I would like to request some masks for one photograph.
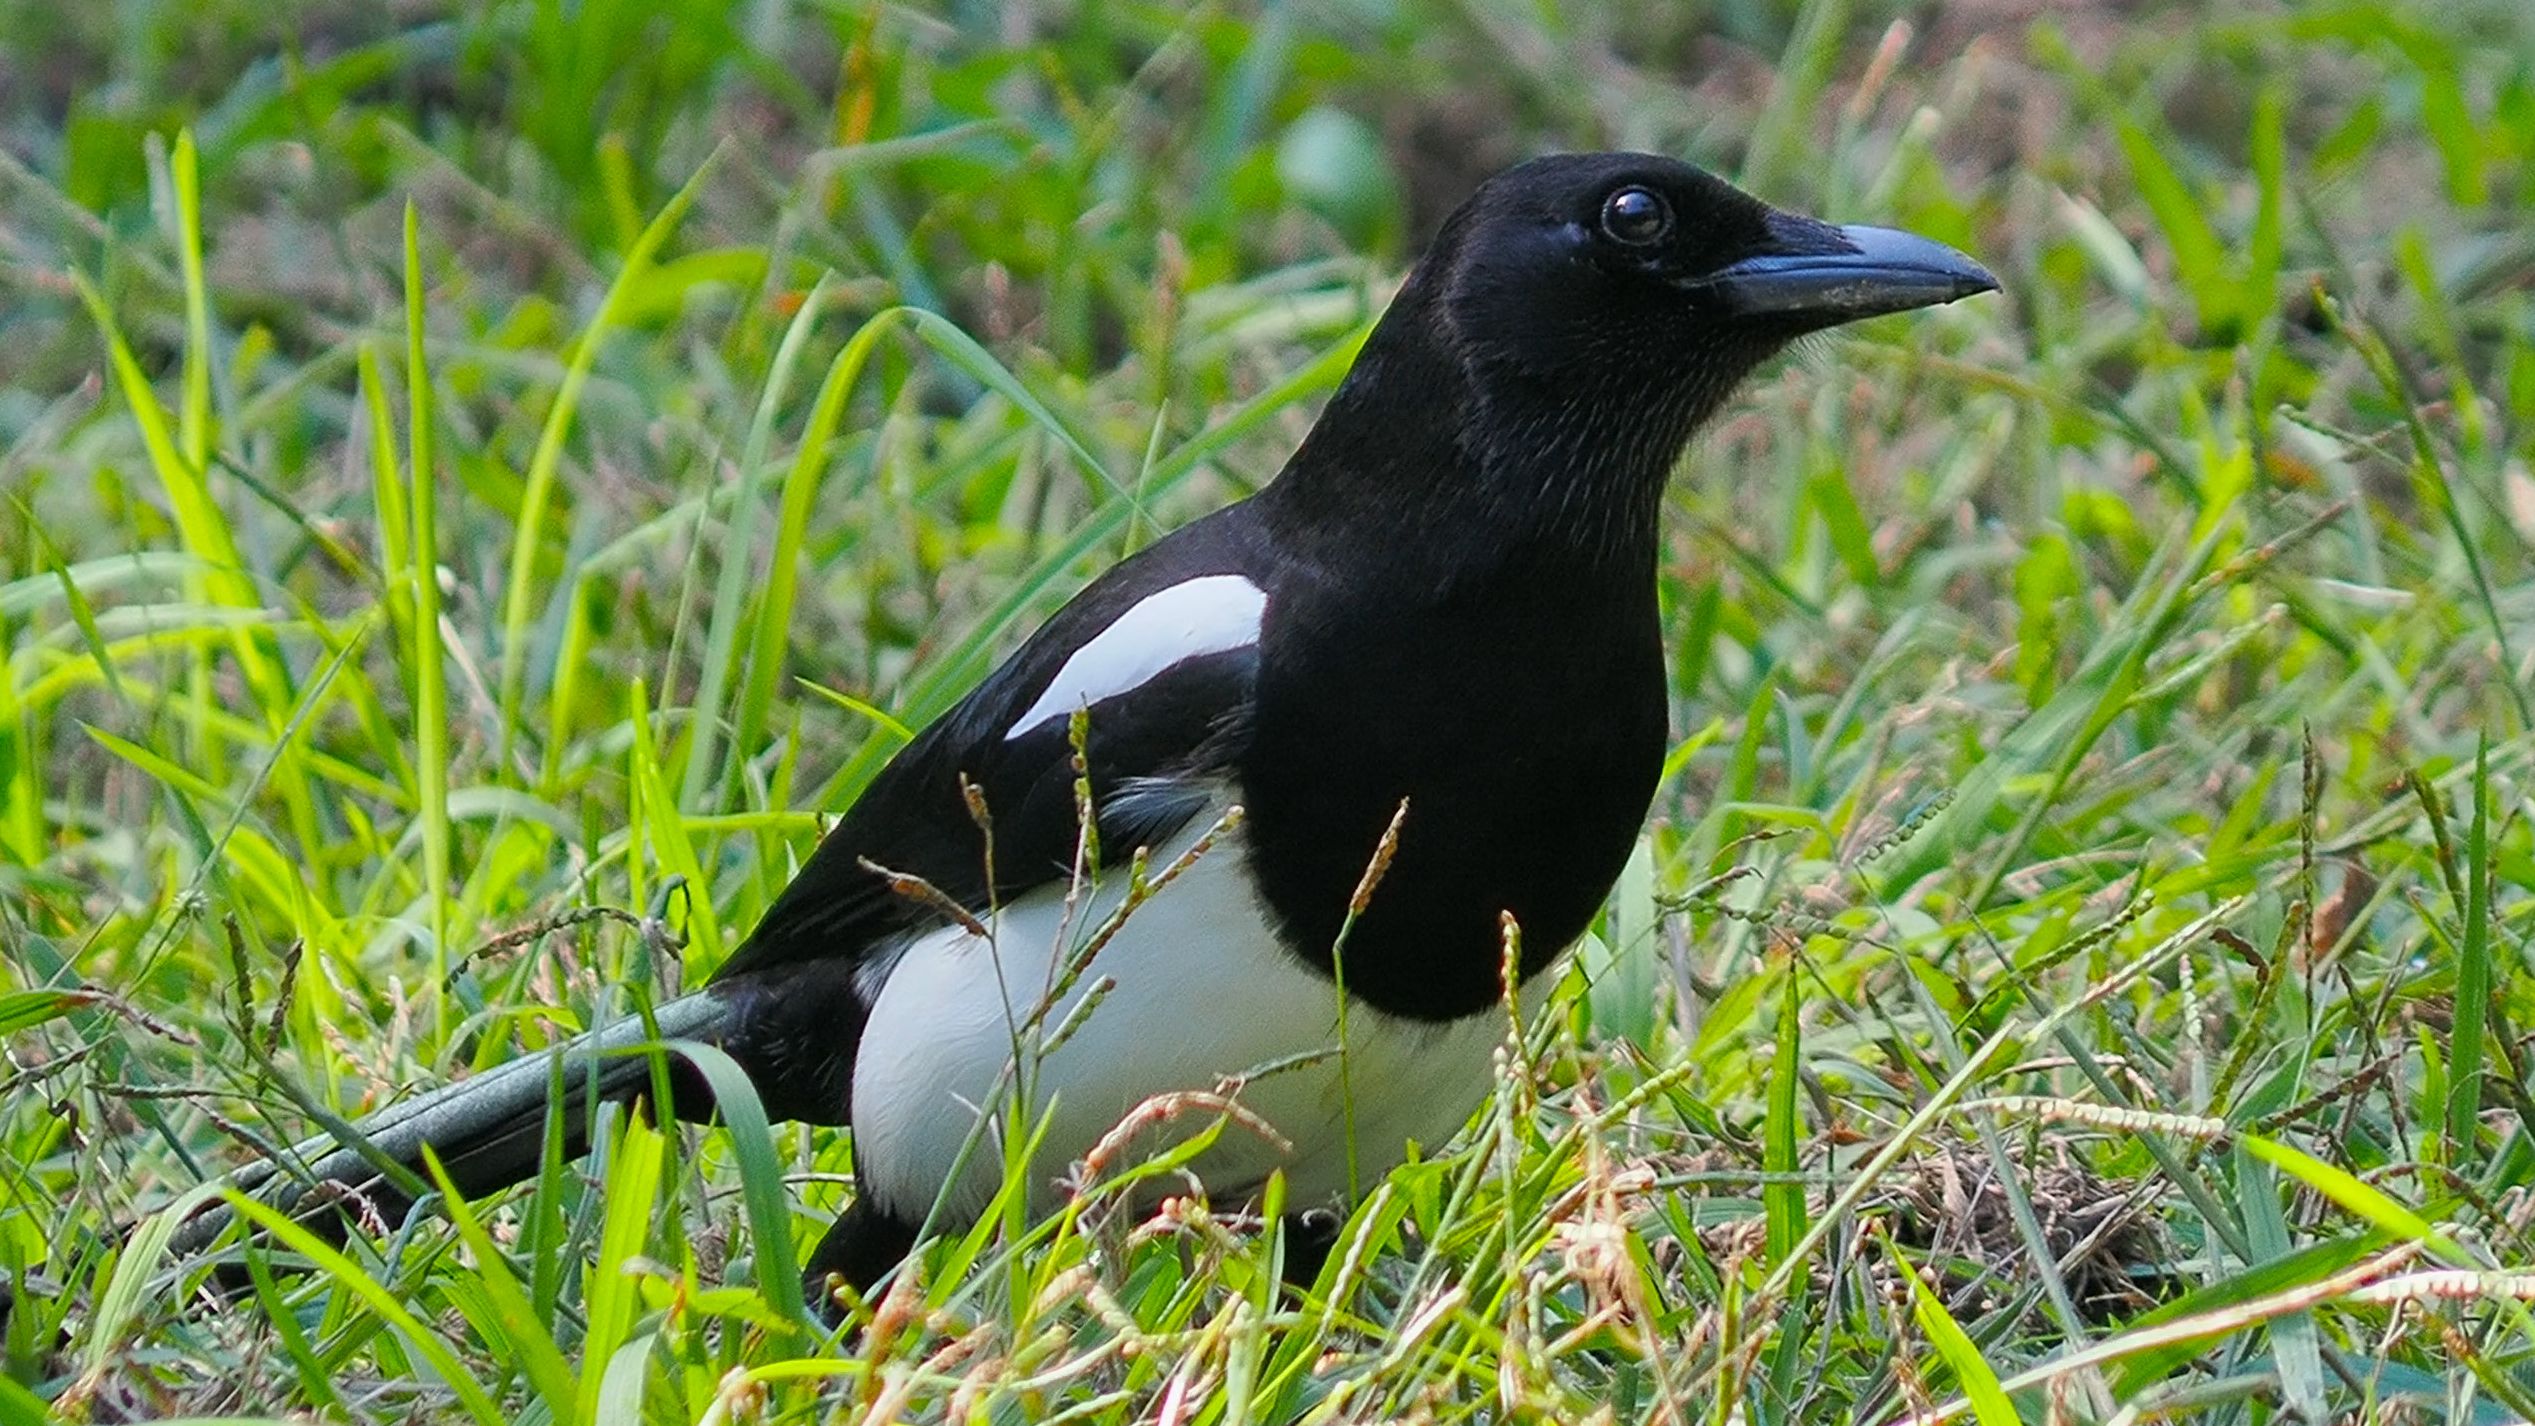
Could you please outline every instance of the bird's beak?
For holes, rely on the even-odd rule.
[[[1754,254],[1706,275],[1693,284],[1720,308],[1737,316],[1788,316],[1821,326],[1946,303],[2000,287],[1991,273],[1963,253],[1935,241],[1895,229],[1867,226],[1836,227],[1789,215],[1775,215],[1770,224],[1772,236],[1786,245],[1779,250]]]

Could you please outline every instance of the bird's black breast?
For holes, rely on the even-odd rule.
[[[1522,929],[1527,977],[1583,933],[1628,858],[1660,773],[1666,734],[1661,653],[1651,570],[1630,579],[1516,572],[1448,597],[1369,598],[1361,585],[1338,589],[1298,579],[1278,591],[1265,631],[1251,734],[1241,768],[1252,876],[1289,945],[1327,971],[1353,894],[1403,797],[1410,803],[1394,859],[1344,941],[1341,970],[1349,995],[1391,1013],[1435,1021],[1475,1013],[1501,997],[1502,913],[1512,912]]]

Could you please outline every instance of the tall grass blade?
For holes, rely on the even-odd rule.
[[[1763,1170],[1770,1176],[1762,1191],[1765,1211],[1768,1260],[1773,1267],[1783,1265],[1808,1232],[1804,1186],[1798,1178],[1800,1163],[1797,1107],[1801,1074],[1800,1002],[1797,991],[1802,968],[1791,959],[1787,964],[1776,1042],[1769,1073],[1763,1148]]]
[[[726,530],[696,699],[690,720],[690,734],[680,805],[691,812],[714,812],[726,805],[732,782],[731,766],[715,763],[716,741],[722,727],[725,692],[733,683],[742,656],[740,633],[750,603],[745,594],[754,564],[753,536],[778,406],[787,391],[830,288],[830,276],[823,274],[802,302],[776,348],[744,446],[738,469],[738,489]],[[752,745],[733,742],[730,763],[751,755]],[[708,781],[717,789],[708,806],[704,796]],[[723,775],[716,781],[713,776],[718,765]]]
[[[2283,1392],[2290,1406],[2310,1420],[2325,1420],[2322,1355],[2316,1319],[2310,1311],[2286,1312],[2270,1321],[2269,1330],[2274,1345]],[[2243,1217],[2247,1241],[2258,1261],[2276,1261],[2288,1257],[2293,1249],[2288,1226],[2279,1204],[2276,1181],[2268,1165],[2239,1146],[2237,1151],[2236,1200]]]
[[[567,436],[601,345],[613,330],[632,293],[697,196],[715,166],[709,159],[669,200],[636,240],[592,317],[576,341],[533,452],[522,490],[520,512],[510,555],[503,604],[498,702],[503,738],[500,761],[509,764],[525,680],[528,630],[535,608],[537,556],[547,541],[547,516]]]
[[[489,1326],[500,1334],[506,1356],[517,1360],[539,1398],[558,1421],[590,1421],[588,1413],[576,1411],[576,1385],[563,1351],[513,1274],[506,1256],[447,1173],[438,1156],[425,1147],[425,1167],[440,1192],[440,1202],[472,1256],[467,1272],[481,1298],[491,1309]]]
[[[2462,909],[2464,920],[2457,942],[2457,971],[2448,1067],[2448,1094],[2445,1119],[2450,1164],[2468,1172],[2479,1157],[2480,1116],[2483,1102],[2486,1025],[2493,989],[2490,919],[2491,836],[2488,817],[2491,793],[2488,737],[2478,744],[2471,788],[2473,806],[2465,848],[2467,895]]]
[[[452,835],[448,802],[450,770],[449,739],[441,606],[433,383],[425,347],[425,319],[417,211],[409,198],[402,213],[403,301],[408,450],[405,473],[411,487],[406,505],[411,521],[410,578],[413,615],[407,652],[416,749],[416,772],[428,918],[432,939],[432,1026],[435,1037],[448,1033],[444,988],[449,975],[449,913],[452,897]]]
[[[588,1325],[580,1357],[582,1369],[575,1420],[599,1423],[598,1408],[619,1349],[626,1345],[639,1303],[638,1283],[629,1265],[642,1252],[648,1240],[666,1156],[667,1140],[640,1112],[625,1115],[608,1161],[608,1190],[595,1267],[588,1281]]]
[[[290,1217],[242,1193],[223,1187],[220,1191],[236,1212],[298,1254],[308,1257],[335,1287],[360,1303],[395,1331],[401,1342],[429,1366],[434,1376],[454,1394],[467,1416],[484,1426],[498,1426],[511,1420],[447,1341],[410,1310],[404,1297]]]
[[[1977,1346],[1914,1266],[1887,1238],[1886,1243],[1894,1259],[1898,1275],[1909,1287],[1913,1316],[1966,1397],[1980,1426],[2021,1426],[2020,1419],[1997,1374]]]

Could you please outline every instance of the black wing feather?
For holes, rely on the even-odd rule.
[[[1068,720],[1053,719],[1014,739],[1004,735],[1070,656],[1138,602],[1163,588],[1210,574],[1242,574],[1267,589],[1270,563],[1246,505],[1235,505],[1184,527],[1111,569],[1070,601],[1001,666],[897,755],[833,827],[750,936],[714,976],[717,987],[804,966],[849,972],[911,930],[938,924],[939,914],[894,891],[864,863],[919,877],[972,913],[1069,875],[1079,834]],[[1175,829],[1203,804],[1191,784],[1226,768],[1245,729],[1257,664],[1255,647],[1186,659],[1125,696],[1093,705],[1085,735],[1102,843],[1120,856]],[[981,791],[993,826],[993,885],[988,886],[986,844],[960,788],[963,776]]]

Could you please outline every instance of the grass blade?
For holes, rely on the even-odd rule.
[[[1797,1109],[1801,1058],[1799,968],[1791,959],[1785,967],[1785,982],[1774,1055],[1770,1067],[1763,1149],[1763,1169],[1770,1177],[1762,1191],[1765,1208],[1768,1260],[1773,1267],[1783,1265],[1807,1232],[1806,1189],[1799,1177],[1799,1127]]]
[[[750,606],[744,591],[753,566],[753,535],[778,405],[804,352],[810,332],[826,304],[830,278],[823,273],[789,323],[773,357],[739,463],[739,487],[727,526],[696,700],[691,714],[689,741],[680,806],[692,812],[720,811],[730,793],[733,769],[724,763],[711,804],[704,803],[704,789],[715,768],[715,742],[722,725],[724,692],[733,681],[744,609]],[[732,763],[751,754],[751,745],[734,741],[729,754]]]
[[[425,1167],[440,1192],[440,1202],[473,1258],[466,1272],[491,1310],[492,1322],[508,1350],[506,1355],[517,1363],[549,1411],[562,1421],[592,1421],[588,1412],[575,1413],[576,1387],[569,1367],[547,1324],[541,1320],[510,1268],[509,1261],[450,1178],[440,1159],[425,1146]]]
[[[649,1237],[652,1215],[656,1210],[667,1146],[666,1137],[650,1125],[645,1114],[626,1114],[607,1163],[607,1193],[595,1267],[588,1281],[588,1325],[581,1352],[582,1372],[575,1420],[598,1423],[598,1411],[618,1349],[627,1343],[638,1305],[637,1281],[628,1266],[642,1252]]]
[[[410,483],[412,626],[408,656],[415,721],[416,775],[424,865],[424,886],[433,946],[432,1027],[435,1037],[448,1033],[444,987],[449,975],[449,912],[452,877],[452,846],[448,799],[450,770],[441,605],[433,385],[424,347],[425,323],[417,213],[410,198],[402,210],[403,302],[408,438],[406,475]]]
[[[2237,1137],[2239,1145],[2250,1155],[2287,1173],[2379,1231],[2397,1239],[2420,1243],[2458,1267],[2482,1267],[2478,1258],[2414,1210],[2346,1171],[2286,1144],[2247,1133]]]
[[[335,1285],[378,1315],[456,1396],[468,1415],[484,1426],[497,1426],[510,1420],[447,1342],[408,1308],[401,1294],[375,1279],[366,1269],[317,1237],[310,1230],[270,1206],[224,1186],[218,1187],[234,1210],[292,1250],[309,1258]]]
[[[2463,910],[2464,923],[2457,944],[2457,968],[2445,1119],[2451,1163],[2464,1170],[2477,1160],[2483,1090],[2485,1030],[2493,984],[2489,909],[2491,853],[2488,813],[2491,793],[2487,736],[2478,746],[2471,791],[2474,802],[2465,849],[2467,894]]]
[[[2020,1420],[2000,1380],[1979,1349],[1912,1263],[1887,1238],[1885,1242],[1895,1261],[1896,1273],[1909,1287],[1914,1319],[1953,1375],[1981,1426],[2020,1426]]]
[[[714,165],[709,159],[669,200],[636,240],[589,322],[576,340],[526,472],[505,586],[498,699],[504,743],[499,761],[510,763],[525,676],[528,628],[534,608],[536,560],[547,539],[546,519],[567,436],[600,347],[658,253],[691,206]]]

